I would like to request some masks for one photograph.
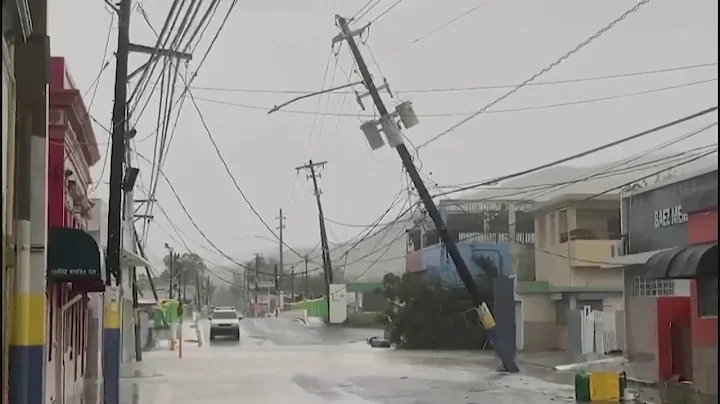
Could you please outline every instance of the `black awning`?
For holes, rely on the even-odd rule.
[[[95,282],[103,280],[104,264],[102,252],[94,238],[84,230],[56,227],[48,230],[47,275],[49,280],[57,282]]]
[[[716,243],[695,245],[681,248],[675,248],[657,253],[648,260],[646,265],[648,272],[647,277],[658,279],[690,279],[699,276],[709,275],[709,272],[714,270],[717,275],[717,264],[718,244]]]

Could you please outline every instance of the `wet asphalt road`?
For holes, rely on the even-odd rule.
[[[572,387],[542,381],[526,375],[503,375],[494,371],[495,362],[491,357],[458,352],[411,352],[370,348],[364,341],[370,336],[379,335],[379,331],[305,325],[286,319],[242,319],[241,342],[229,341],[205,342],[201,348],[190,342],[184,343],[183,358],[179,360],[177,353],[162,349],[146,353],[144,362],[139,364],[136,378],[123,380],[123,404],[233,404],[237,403],[300,404],[426,404],[449,403],[537,404],[573,402]],[[206,339],[209,334],[208,325],[201,323]],[[186,340],[195,336],[187,337],[191,330],[185,329]]]

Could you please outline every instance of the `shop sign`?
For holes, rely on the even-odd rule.
[[[655,228],[659,228],[668,227],[680,224],[686,223],[688,220],[688,215],[683,213],[681,204],[677,206],[658,210],[654,212],[654,220]]]

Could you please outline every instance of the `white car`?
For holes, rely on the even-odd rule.
[[[210,340],[213,341],[219,336],[225,336],[232,337],[239,342],[240,338],[240,320],[243,318],[234,310],[215,310],[210,316]]]

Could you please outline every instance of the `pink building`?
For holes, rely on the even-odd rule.
[[[69,74],[65,57],[52,57],[50,71],[48,173],[48,228],[69,228],[86,230],[92,208],[88,194],[91,184],[90,168],[100,161],[100,153],[87,110],[80,93]],[[85,280],[58,280],[52,276],[48,276],[48,306],[47,331],[48,335],[47,364],[47,384],[46,393],[48,402],[72,402],[82,391],[85,368],[88,321],[87,308],[87,293],[105,290],[102,283]]]

